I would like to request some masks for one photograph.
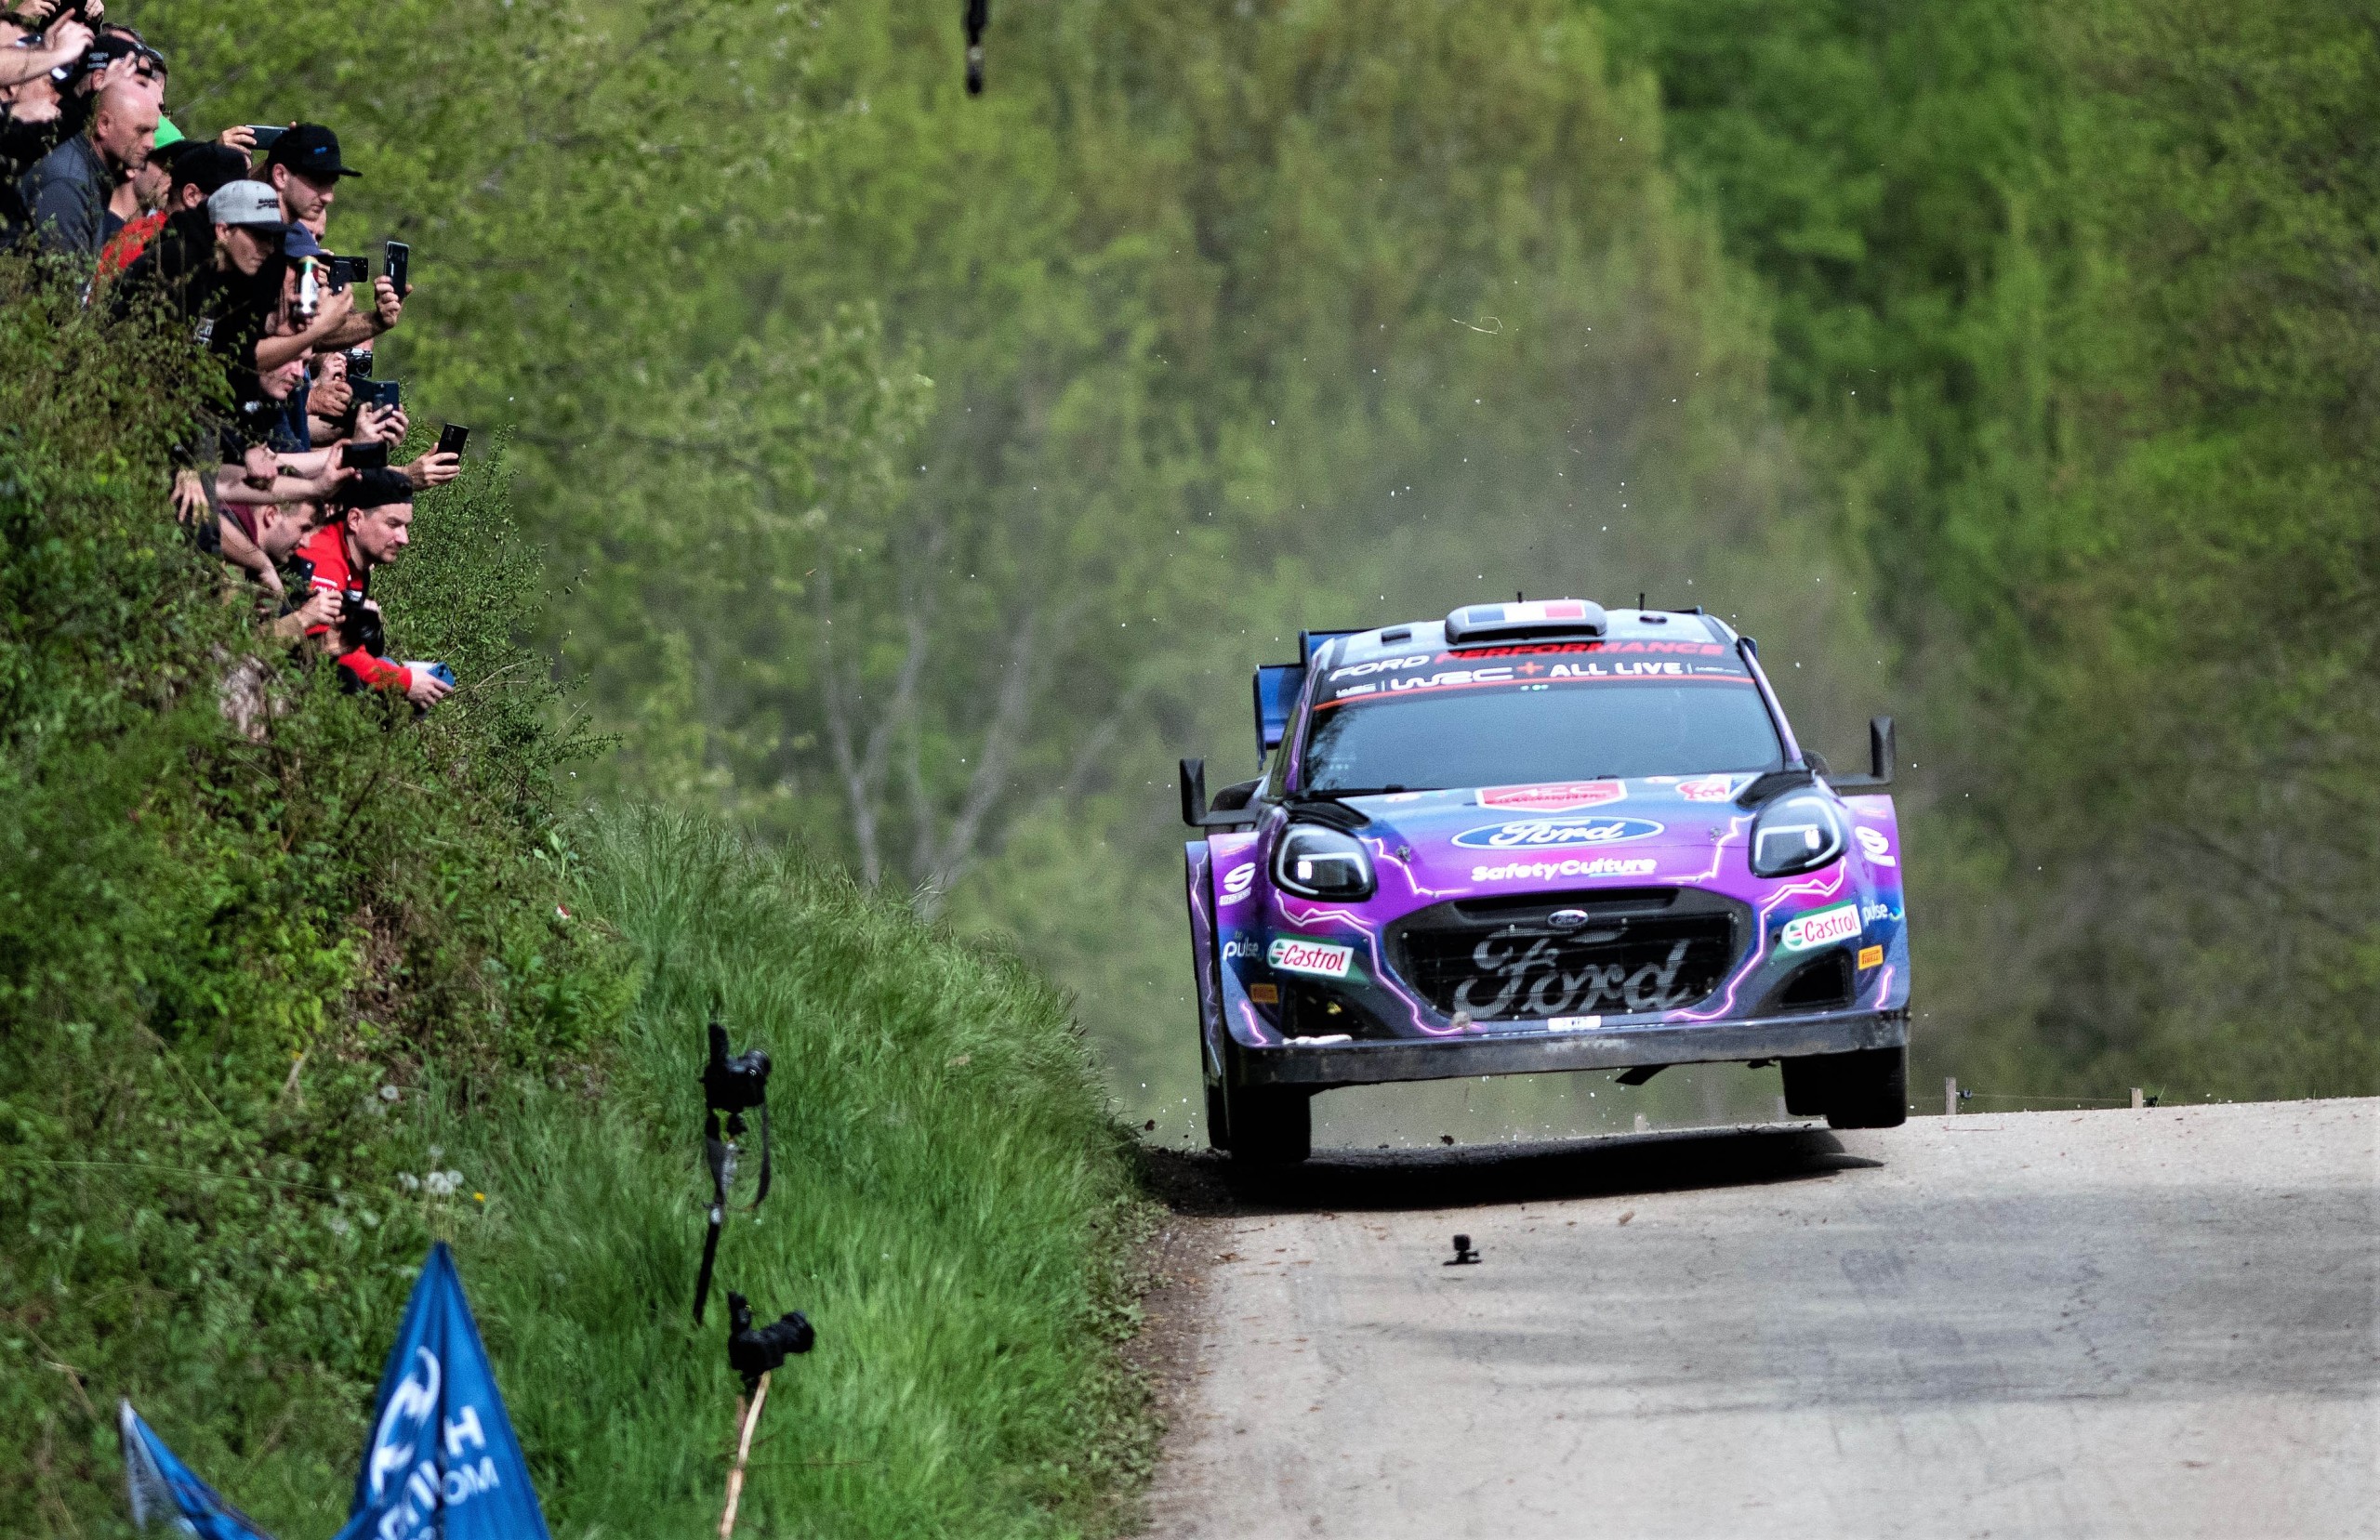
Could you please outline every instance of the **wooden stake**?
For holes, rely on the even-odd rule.
[[[2131,1092],[2131,1105],[2134,1110],[2145,1110],[2145,1099],[2144,1089],[2140,1087],[2132,1087]]]
[[[1957,1114],[1958,1088],[1955,1077],[1945,1077],[1945,1115],[1950,1116]]]
[[[719,1532],[721,1540],[730,1540],[734,1531],[752,1440],[768,1392],[769,1375],[763,1373],[747,1412],[742,1395],[737,1397],[737,1416],[741,1425],[737,1451],[728,1478],[725,1509]]]

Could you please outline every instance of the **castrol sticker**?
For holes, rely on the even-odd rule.
[[[1844,904],[1835,907],[1801,915],[1787,923],[1781,933],[1779,945],[1786,951],[1800,951],[1822,946],[1857,937],[1862,929],[1858,904]]]
[[[1354,959],[1352,946],[1282,937],[1272,941],[1267,960],[1276,970],[1313,974],[1333,978],[1345,978]]]
[[[1624,784],[1614,779],[1483,788],[1476,795],[1480,806],[1547,812],[1576,810],[1620,800],[1626,796]]]

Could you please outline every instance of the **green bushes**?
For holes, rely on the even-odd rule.
[[[512,549],[495,465],[424,506],[422,545],[482,558],[476,582],[391,585],[385,600],[396,639],[443,644],[467,687],[418,727],[402,703],[343,696],[326,672],[259,641],[249,604],[174,526],[165,506],[166,450],[201,394],[201,362],[177,339],[94,316],[26,269],[0,280],[0,1422],[21,1433],[0,1451],[0,1528],[14,1533],[108,1511],[105,1402],[130,1392],[172,1422],[218,1428],[230,1446],[271,1447],[292,1423],[348,1423],[422,1227],[385,1225],[357,1192],[379,1180],[380,1085],[406,1082],[433,1057],[453,1073],[482,1075],[578,1046],[620,1008],[626,979],[617,952],[559,916],[569,850],[553,820],[553,768],[568,746],[543,726],[551,689],[542,667],[510,643],[535,573]],[[245,669],[269,703],[249,736],[228,723],[218,692]],[[325,1266],[328,1226],[367,1238],[354,1267]]]
[[[2380,801],[2368,772],[2380,724],[2368,595],[2380,490],[2369,362],[2380,336],[2380,180],[2374,178],[2380,57],[2365,10],[2318,0],[2244,7],[2195,0],[2007,0],[1896,7],[1606,0],[1622,59],[1659,78],[1673,158],[1774,295],[1778,398],[1914,689],[1907,734],[1921,1056],[1973,1083],[2007,1090],[2109,1095],[2146,1082],[2194,1098],[2368,1094],[2380,1086],[2374,933]]]
[[[572,756],[546,665],[511,639],[541,596],[537,563],[509,521],[500,456],[419,504],[413,548],[377,587],[398,651],[451,664],[459,691],[418,721],[403,703],[343,695],[326,671],[259,640],[250,606],[165,513],[166,450],[199,392],[193,359],[171,339],[99,321],[20,270],[0,271],[0,1533],[104,1534],[123,1525],[112,1402],[128,1395],[187,1457],[263,1520],[292,1535],[329,1533],[342,1516],[381,1355],[428,1240],[455,1241],[557,1533],[690,1532],[712,1511],[731,1383],[719,1336],[685,1323],[699,1226],[695,1076],[702,1015],[713,1000],[777,1056],[778,1196],[729,1238],[721,1278],[771,1310],[810,1309],[823,1346],[780,1386],[747,1503],[755,1532],[1064,1533],[1099,1523],[1144,1450],[1110,1338],[1130,1315],[1117,1264],[1132,1218],[1120,1137],[1106,1120],[1063,1001],[1014,961],[963,949],[831,872],[752,851],[715,826],[653,816],[564,817]],[[218,691],[243,669],[260,680],[252,735],[228,721]],[[451,1169],[466,1185],[440,1195],[422,1178]]]

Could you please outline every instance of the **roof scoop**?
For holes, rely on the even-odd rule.
[[[1566,599],[1468,605],[1450,612],[1444,622],[1448,646],[1454,648],[1530,639],[1600,639],[1607,634],[1608,623],[1605,608],[1594,601]]]

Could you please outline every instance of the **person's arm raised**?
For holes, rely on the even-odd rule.
[[[352,289],[333,290],[323,298],[315,319],[298,333],[261,337],[256,344],[256,368],[261,374],[291,362],[310,349],[328,349],[328,339],[347,321],[352,310]]]
[[[0,89],[20,85],[59,67],[72,64],[87,50],[95,35],[91,27],[70,16],[53,22],[39,46],[0,49]]]

